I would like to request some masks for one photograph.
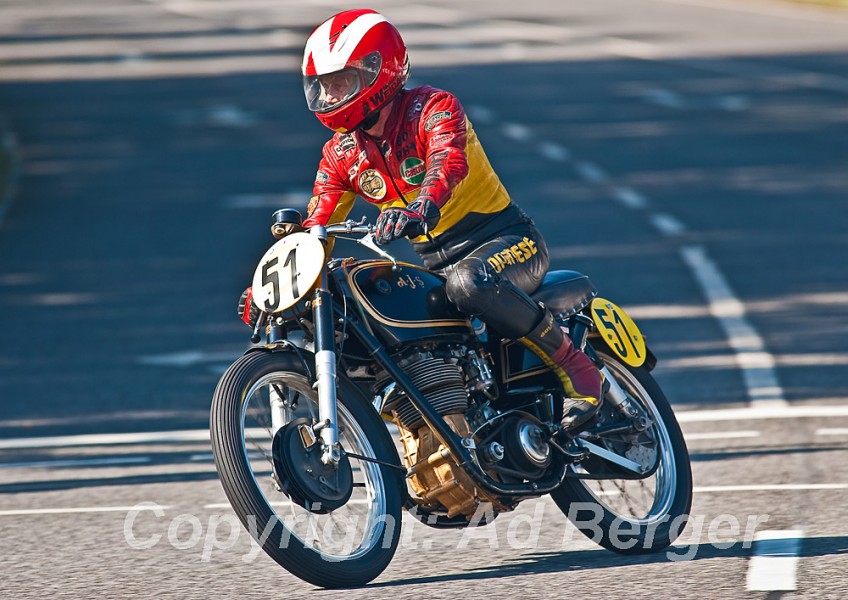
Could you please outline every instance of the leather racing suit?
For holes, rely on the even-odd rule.
[[[536,289],[547,271],[548,259],[545,243],[529,217],[513,202],[491,166],[459,100],[450,93],[427,86],[401,91],[387,110],[391,110],[382,139],[376,139],[360,131],[335,135],[324,147],[304,227],[344,220],[358,195],[381,208],[404,206],[417,199],[427,198],[438,207],[441,217],[427,235],[412,239],[413,246],[427,267],[443,274],[450,281],[458,268],[465,272],[485,269],[490,279],[507,278],[528,294]],[[451,286],[459,291],[466,286],[448,285],[449,297],[466,312],[482,316],[480,307],[469,307],[464,294],[450,294]],[[473,256],[474,267],[462,269],[458,263]]]
[[[349,214],[357,194],[384,210],[390,207],[404,207],[416,200],[429,200],[439,209],[426,234],[412,239],[413,246],[427,267],[445,276],[447,297],[465,314],[475,315],[506,338],[519,339],[546,362],[561,379],[566,395],[574,398],[582,419],[588,417],[600,398],[600,380],[596,369],[582,352],[573,348],[547,310],[529,297],[545,276],[549,265],[547,246],[530,218],[513,202],[494,171],[457,97],[447,92],[427,86],[401,91],[385,110],[391,110],[382,136],[377,139],[360,130],[336,135],[324,146],[304,227],[339,222]],[[565,413],[571,407],[566,400]]]

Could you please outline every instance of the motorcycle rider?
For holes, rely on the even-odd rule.
[[[340,12],[317,27],[306,42],[302,70],[306,101],[321,123],[337,133],[324,145],[304,228],[341,221],[348,215],[357,194],[381,209],[374,234],[379,245],[407,236],[426,266],[446,277],[446,295],[464,314],[475,315],[504,337],[521,341],[556,373],[564,388],[562,426],[572,429],[588,420],[598,407],[602,388],[601,375],[590,359],[572,344],[547,309],[528,296],[541,284],[549,265],[546,243],[530,218],[512,200],[492,168],[458,99],[451,93],[428,86],[404,89],[410,72],[406,48],[398,30],[381,15],[369,8]],[[243,308],[246,299],[244,295],[239,311],[245,321],[251,322]]]

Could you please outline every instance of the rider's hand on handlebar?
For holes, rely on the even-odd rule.
[[[375,230],[375,239],[378,244],[385,244],[405,236],[416,237],[425,234],[438,222],[439,212],[437,207],[428,200],[417,200],[404,207],[391,207],[383,210],[377,218]]]

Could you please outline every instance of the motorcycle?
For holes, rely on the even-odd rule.
[[[692,502],[691,467],[684,439],[667,398],[650,373],[657,361],[633,320],[615,303],[600,297],[587,276],[571,271],[550,271],[532,297],[552,311],[574,343],[594,361],[604,377],[604,393],[597,415],[574,431],[560,427],[562,385],[536,355],[473,318],[459,313],[446,298],[443,278],[421,267],[400,262],[375,243],[372,224],[350,221],[302,230],[299,212],[286,208],[275,213],[271,231],[277,239],[260,261],[253,278],[253,301],[260,310],[251,339],[254,345],[228,368],[217,385],[211,407],[211,442],[220,480],[235,513],[264,551],[292,574],[315,585],[329,588],[363,585],[378,576],[389,564],[399,544],[402,510],[436,529],[484,526],[525,500],[549,495],[577,528],[605,548],[624,554],[651,552],[668,547],[679,534]],[[351,239],[379,256],[365,260],[330,257],[335,238]],[[589,522],[578,517],[588,509],[595,514]]]

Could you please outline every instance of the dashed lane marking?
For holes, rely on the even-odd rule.
[[[279,208],[294,208],[304,210],[312,193],[304,189],[295,191],[279,194],[270,194],[248,193],[228,196],[223,199],[223,208],[236,209]]]
[[[686,233],[687,229],[685,225],[674,217],[664,213],[657,213],[650,216],[649,221],[662,235],[669,237],[676,237]]]
[[[753,547],[753,555],[750,561],[747,576],[747,590],[752,591],[792,591],[797,589],[797,580],[796,575],[801,543],[804,533],[799,529],[792,530],[768,530],[755,533]]]
[[[594,184],[601,184],[606,183],[609,179],[608,175],[598,166],[589,162],[577,162],[574,167],[578,175],[586,182]]]
[[[542,157],[553,162],[568,162],[571,158],[571,154],[569,150],[562,145],[552,142],[543,141],[538,146],[538,151]]]
[[[848,406],[844,405],[806,406],[794,406],[788,405],[771,407],[767,406],[744,408],[708,410],[677,411],[675,415],[679,423],[735,421],[750,420],[780,419],[817,418],[825,418],[830,419],[835,418],[848,417]]]
[[[808,484],[756,484],[734,485],[708,486],[703,486],[692,488],[695,493],[701,493],[751,492],[768,491],[822,491],[841,490],[848,489],[848,483],[812,483]]]
[[[635,210],[642,210],[647,208],[648,204],[646,198],[631,188],[623,187],[617,187],[613,189],[613,195],[614,199],[627,208]]]
[[[79,467],[120,466],[129,465],[148,464],[152,462],[152,458],[148,456],[140,457],[122,457],[106,458],[76,459],[41,461],[10,463],[4,463],[0,462],[0,469],[27,468],[56,468]]]
[[[0,511],[0,517],[5,516],[51,515],[56,514],[102,513],[119,512],[129,512],[134,510],[138,510],[139,506],[104,506],[102,507],[92,507],[58,508],[29,509],[13,510],[4,510]],[[173,507],[168,506],[157,506],[158,509],[166,510]]]
[[[715,440],[755,438],[760,436],[762,432],[750,430],[744,430],[740,431],[726,431],[712,432],[684,433],[684,437],[688,441]]]
[[[502,132],[505,137],[513,141],[520,142],[526,142],[532,138],[532,133],[530,129],[523,125],[515,123],[504,123],[502,126]]]
[[[23,438],[16,438],[0,440],[0,450],[10,450],[36,448],[50,448],[113,445],[129,445],[140,444],[209,442],[209,431],[205,429],[148,432]],[[697,410],[679,410],[675,416],[680,423],[737,421],[775,419],[822,418],[841,418],[848,417],[848,405],[822,405],[818,406],[798,406]],[[247,430],[248,435],[261,437],[268,434],[260,428],[251,428]],[[819,430],[840,432],[843,430]]]
[[[815,434],[821,436],[841,436],[848,435],[848,428],[820,428],[815,431]]]
[[[711,314],[716,318],[727,336],[728,342],[735,353],[737,363],[742,373],[752,407],[780,408],[788,405],[783,396],[783,391],[776,377],[774,357],[766,351],[764,342],[747,320],[744,306],[738,299],[713,261],[708,258],[704,249],[699,246],[684,246],[680,251],[684,262],[690,269],[706,296]]]

